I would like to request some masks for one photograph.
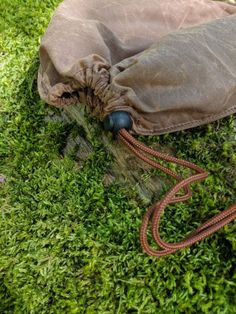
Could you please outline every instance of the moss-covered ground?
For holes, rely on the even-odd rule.
[[[138,235],[141,218],[146,209],[133,192],[115,183],[107,187],[103,185],[102,179],[110,164],[98,135],[94,137],[93,145],[94,153],[81,166],[72,158],[61,153],[69,129],[62,122],[46,119],[49,106],[39,99],[36,83],[38,64],[38,50],[40,39],[59,0],[1,0],[0,7],[0,173],[6,177],[6,182],[0,184],[0,313],[140,313],[236,313],[236,223],[232,223],[206,240],[166,258],[150,258],[140,248]],[[221,211],[236,200],[236,155],[235,151],[236,143],[233,116],[203,127],[168,135],[143,138],[148,144],[159,142],[163,148],[171,148],[175,155],[195,162],[209,171],[210,175],[205,182],[194,186],[196,196],[187,203],[170,208],[162,219],[162,235],[169,241],[177,240],[203,220]]]

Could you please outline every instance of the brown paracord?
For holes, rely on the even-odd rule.
[[[193,163],[173,157],[163,153],[155,151],[138,141],[129,133],[124,129],[119,130],[119,137],[137,157],[153,167],[162,171],[176,179],[178,182],[165,196],[162,200],[158,202],[147,211],[143,219],[140,231],[140,237],[141,245],[145,252],[151,256],[165,256],[175,252],[180,249],[187,247],[209,236],[236,218],[236,204],[235,204],[209,220],[189,235],[183,240],[178,243],[168,243],[163,241],[160,237],[159,230],[160,218],[165,209],[168,205],[188,200],[191,196],[190,184],[207,178],[208,173]],[[145,155],[149,155],[156,158],[177,164],[178,165],[184,166],[196,172],[196,173],[185,179],[178,175],[173,171],[165,167],[154,160]],[[155,241],[163,250],[154,250],[149,244],[147,238],[147,231],[150,221],[152,224],[152,234]],[[175,196],[182,189],[184,189],[185,194],[181,196]]]

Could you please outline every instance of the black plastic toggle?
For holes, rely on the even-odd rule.
[[[125,111],[117,111],[113,112],[107,116],[106,117],[104,121],[104,128],[106,131],[110,131],[116,134],[118,133],[120,129],[125,128],[123,129],[129,130],[132,128],[132,124],[133,124],[131,117],[129,113]]]

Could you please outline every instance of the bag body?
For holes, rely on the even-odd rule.
[[[236,14],[236,7],[224,3],[205,0],[148,0],[144,2],[140,0],[110,2],[106,0],[65,0],[57,9],[42,40],[40,48],[40,66],[38,80],[39,95],[48,103],[58,107],[79,103],[86,106],[92,114],[102,121],[111,112],[123,110],[130,113],[133,121],[132,132],[138,134],[161,134],[189,128],[213,121],[236,112]]]

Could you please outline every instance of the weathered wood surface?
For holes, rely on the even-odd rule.
[[[104,178],[106,184],[109,184],[115,180],[121,183],[125,183],[129,187],[135,187],[141,199],[147,203],[151,202],[153,198],[159,194],[162,184],[160,178],[149,175],[147,170],[151,168],[143,162],[138,160],[125,146],[125,145],[118,140],[113,138],[112,134],[102,131],[99,139],[104,143],[104,147],[106,147],[108,153],[114,156],[114,161],[111,168]],[[78,150],[76,154],[78,160],[82,161],[86,159],[93,151],[92,145],[90,143],[94,126],[86,118],[82,108],[83,106],[78,104],[78,105],[66,107],[63,112],[63,120],[67,119],[75,122],[84,129],[83,135],[77,134],[76,137],[70,136],[68,138],[66,146],[64,150],[65,154],[66,154],[76,146]]]

